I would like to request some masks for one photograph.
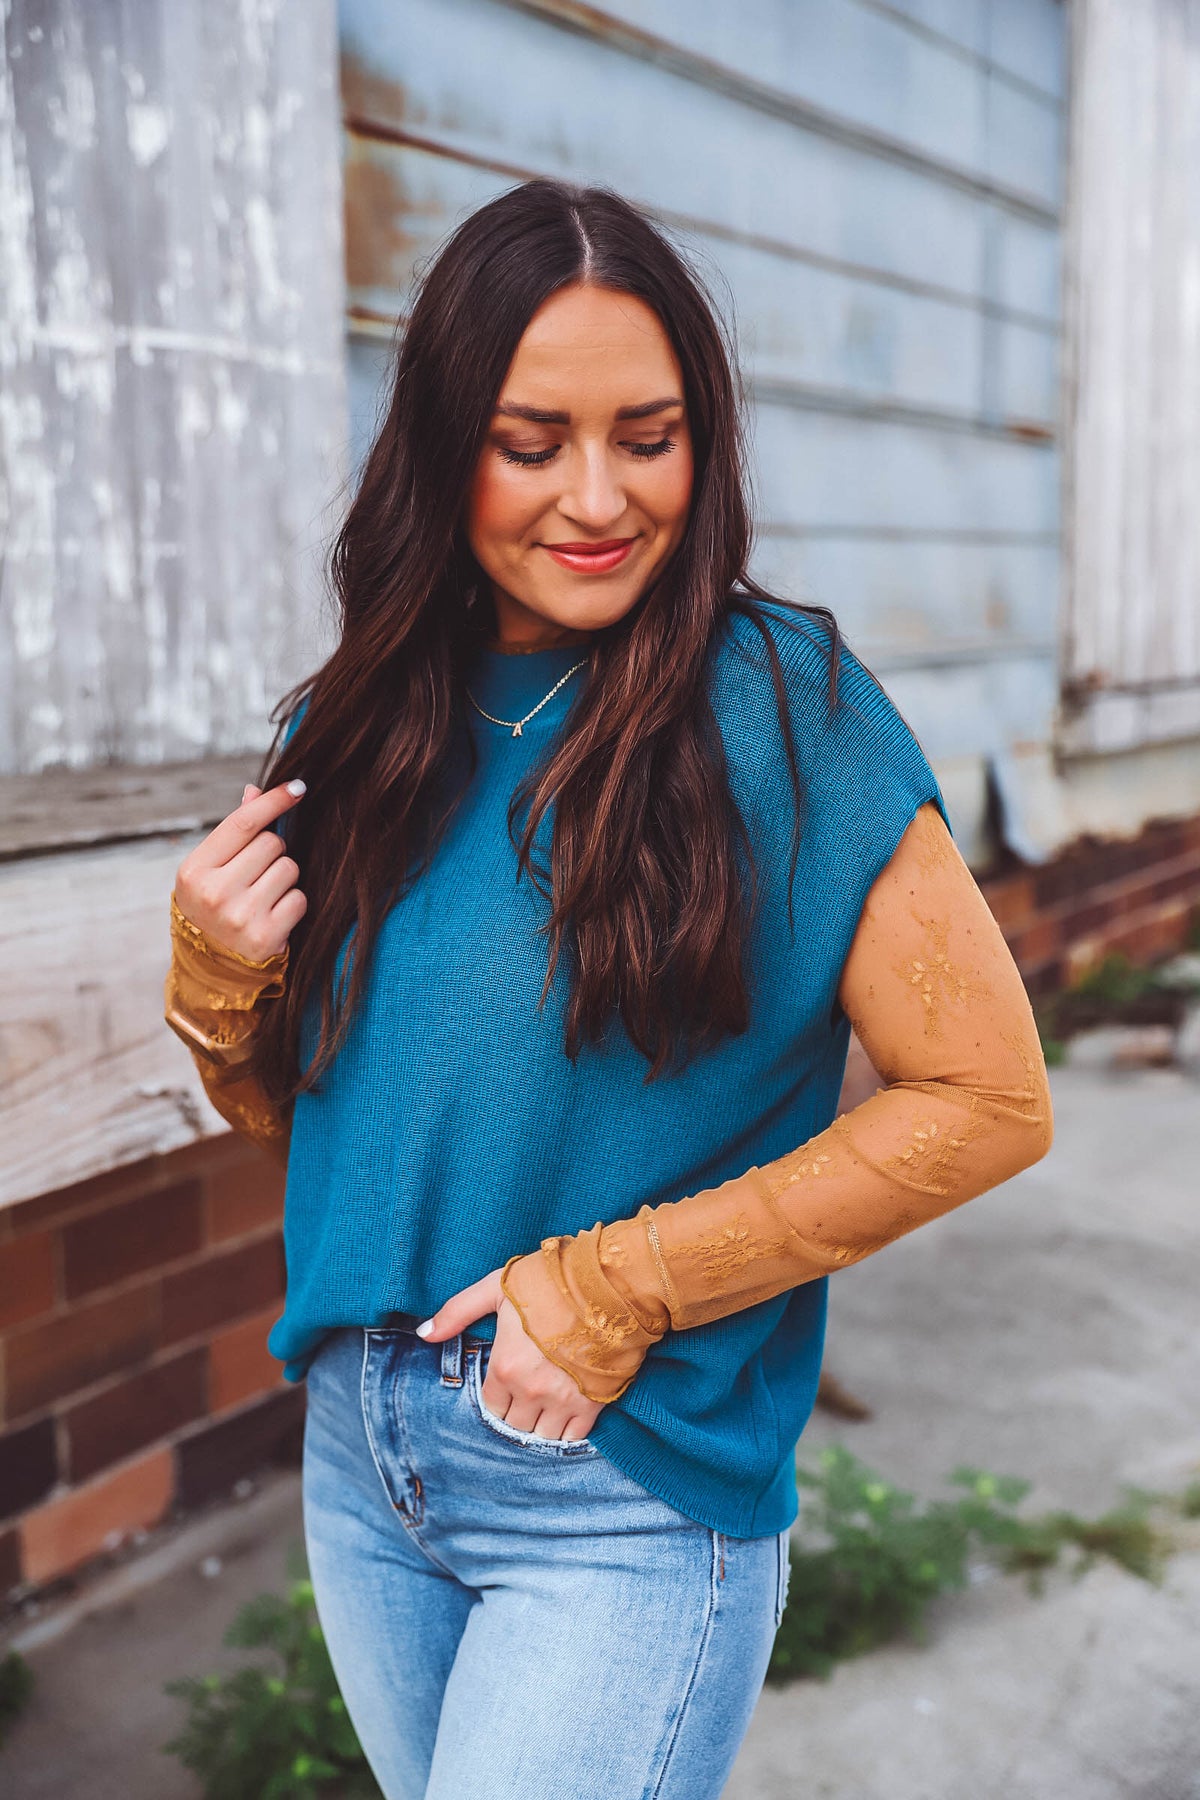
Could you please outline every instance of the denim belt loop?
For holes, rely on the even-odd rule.
[[[461,1386],[464,1380],[462,1369],[463,1335],[459,1333],[444,1341],[442,1348],[441,1367],[441,1385],[453,1387]]]

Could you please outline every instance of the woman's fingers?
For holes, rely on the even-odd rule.
[[[574,1439],[586,1436],[602,1407],[581,1394],[569,1375],[546,1357],[525,1332],[515,1309],[502,1298],[497,1311],[497,1329],[481,1393],[486,1407],[515,1428],[555,1440]]]
[[[252,840],[218,871],[214,871],[212,878],[223,885],[224,891],[231,893],[244,890],[257,882],[260,876],[276,861],[287,856],[287,844],[277,832],[268,829],[258,833]],[[292,866],[298,879],[298,866],[293,861]]]
[[[291,929],[307,908],[296,887],[301,871],[272,824],[299,801],[304,783],[284,783],[261,794],[253,784],[245,785],[243,803],[223,820],[180,864],[175,881],[175,896],[182,913],[217,943],[257,962],[283,951]]]
[[[304,783],[288,783],[276,786],[261,793],[255,792],[215,827],[191,855],[198,867],[209,868],[222,867],[233,859],[250,841],[298,803],[304,791]]]
[[[247,899],[253,916],[261,916],[264,910],[273,908],[296,886],[299,876],[299,867],[293,859],[284,854],[271,860],[247,890]]]

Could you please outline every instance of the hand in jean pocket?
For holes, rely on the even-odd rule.
[[[569,1441],[586,1437],[604,1405],[584,1396],[570,1375],[547,1357],[526,1332],[517,1309],[505,1298],[500,1285],[501,1269],[497,1269],[449,1298],[417,1332],[427,1342],[440,1342],[461,1332],[481,1317],[494,1312],[498,1322],[481,1395],[487,1409],[513,1427],[550,1439]]]

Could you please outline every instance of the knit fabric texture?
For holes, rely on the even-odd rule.
[[[600,1044],[585,1045],[574,1065],[563,1053],[567,973],[562,959],[543,1008],[537,1007],[547,971],[546,901],[517,870],[505,814],[515,785],[561,730],[585,670],[573,676],[517,735],[465,709],[480,762],[430,867],[388,913],[376,942],[363,1001],[333,1066],[294,1103],[285,1202],[286,1304],[267,1341],[289,1380],[300,1381],[325,1333],[340,1325],[382,1326],[396,1310],[428,1316],[452,1294],[553,1234],[573,1234],[719,1183],[788,1153],[829,1124],[835,1115],[851,1030],[837,997],[838,980],[867,895],[921,804],[945,804],[925,754],[885,693],[843,646],[836,710],[828,711],[829,637],[819,621],[779,602],[764,609],[783,667],[804,803],[789,925],[787,888],[794,804],[766,648],[752,623],[730,614],[713,645],[710,690],[736,800],[748,829],[762,894],[745,956],[751,999],[750,1029],[646,1085],[647,1065],[615,1018]],[[666,1333],[649,1351],[635,1381],[599,1414],[588,1435],[621,1469],[690,1517],[732,1536],[773,1535],[797,1516],[794,1451],[815,1399],[826,1318],[827,1280],[822,1278],[708,1324]],[[503,720],[519,721],[581,656],[577,644],[515,655],[489,648],[477,652],[467,683],[479,706]],[[299,1045],[303,1067],[316,1047],[317,1008],[311,994]],[[488,1314],[470,1329],[490,1340],[497,1320]],[[547,820],[537,838],[546,860]]]

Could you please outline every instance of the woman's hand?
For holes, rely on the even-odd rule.
[[[553,1440],[573,1440],[587,1435],[604,1405],[587,1399],[566,1372],[547,1358],[524,1330],[519,1313],[505,1297],[500,1286],[501,1269],[497,1269],[450,1297],[418,1333],[428,1342],[439,1342],[455,1335],[491,1311],[497,1314],[496,1333],[481,1394],[488,1409],[514,1427]]]
[[[294,806],[305,790],[303,782],[283,784],[265,792],[248,783],[241,805],[220,822],[208,836],[185,857],[176,874],[174,888],[176,903],[185,916],[211,939],[251,961],[264,961],[284,950],[291,932],[307,910],[307,899],[298,887],[299,865],[287,853],[283,838],[271,828],[273,821]]]

